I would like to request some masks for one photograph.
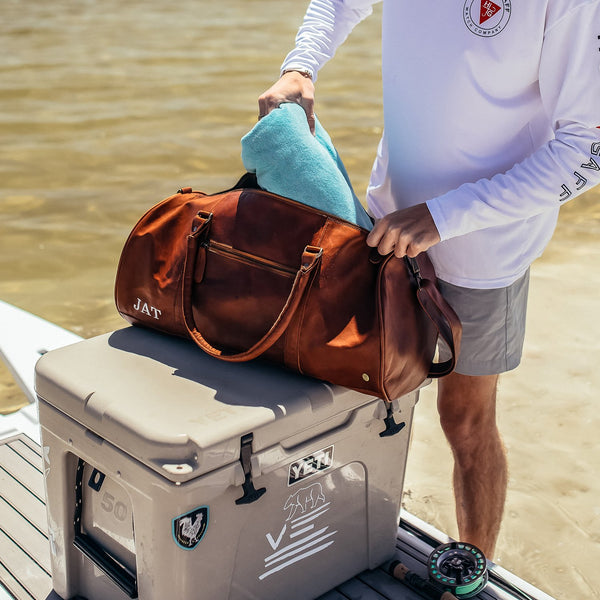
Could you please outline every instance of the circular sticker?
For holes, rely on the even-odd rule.
[[[510,0],[466,0],[463,11],[464,22],[471,32],[481,37],[492,37],[500,33],[506,26],[510,18],[511,10],[511,5]]]

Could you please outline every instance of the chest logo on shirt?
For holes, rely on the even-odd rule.
[[[469,30],[476,35],[482,37],[492,37],[499,34],[506,26],[510,18],[511,10],[511,0],[466,0],[464,5],[463,12],[464,21]]]

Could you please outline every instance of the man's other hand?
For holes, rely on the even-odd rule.
[[[278,107],[283,103],[296,103],[302,106],[307,116],[307,119],[311,132],[314,136],[315,130],[314,103],[315,88],[311,79],[298,72],[290,71],[281,76],[281,78],[270,88],[260,96],[258,100],[259,108],[259,119],[265,116]]]
[[[398,257],[408,256],[412,258],[436,244],[440,241],[440,236],[427,205],[423,203],[411,207],[393,212],[378,220],[367,238],[367,244],[372,247],[377,247],[379,253],[383,255],[393,252]]]

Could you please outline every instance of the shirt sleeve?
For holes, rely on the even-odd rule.
[[[600,2],[590,2],[570,12],[547,30],[544,39],[539,70],[539,87],[543,105],[554,131],[554,138],[505,173],[464,185],[441,196],[431,199],[427,203],[442,240],[479,230],[528,218],[561,205],[600,183],[600,62]]]
[[[287,56],[282,64],[281,71],[297,68],[309,71],[312,75],[312,79],[316,82],[318,70],[334,55],[336,50],[346,39],[356,25],[372,13],[372,5],[380,0],[312,0],[308,7],[302,24],[296,36],[295,47]]]

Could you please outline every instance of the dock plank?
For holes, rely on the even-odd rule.
[[[40,447],[23,434],[3,441],[0,445],[0,580],[5,588],[18,600],[45,600],[51,591],[50,562],[50,553],[47,535],[47,520],[43,479],[43,465]]]
[[[11,596],[17,600],[39,600],[34,598],[8,570],[0,561],[0,581],[2,585]],[[0,594],[3,599],[5,597]]]
[[[389,600],[389,596],[383,596],[370,586],[356,577],[346,582],[336,588],[350,600]],[[402,597],[396,596],[397,600],[404,600]]]
[[[41,531],[47,531],[47,517],[45,503],[19,483],[14,477],[6,473],[0,469],[0,495],[4,501],[12,506],[24,515],[26,515],[29,522]],[[39,477],[42,477],[40,473]]]
[[[356,576],[359,580],[377,592],[380,596],[388,599],[401,600],[421,600],[421,597],[415,592],[407,587],[402,583],[387,573],[382,569],[377,569],[372,571],[366,571]]]
[[[348,597],[337,590],[332,590],[316,599],[317,600],[348,600]]]
[[[40,444],[36,441],[27,435],[23,434],[19,434],[13,437],[12,441],[6,440],[6,443],[12,444],[14,442],[18,442],[27,446],[35,452],[38,456],[42,457],[42,450]]]
[[[38,564],[50,575],[50,565],[49,544],[47,535],[45,531],[41,531],[30,523],[27,517],[21,513],[2,498],[0,498],[0,530],[13,540],[17,540],[20,547]]]
[[[30,597],[39,600],[45,599],[51,591],[51,580],[47,572],[42,568],[24,552],[21,547],[10,538],[3,532],[0,532],[0,555],[2,558],[2,563],[11,576],[18,581],[20,585]],[[20,596],[26,599],[27,596]]]
[[[0,469],[17,480],[40,500],[43,502],[45,498],[45,494],[44,483],[41,471],[26,461],[15,452],[5,443],[0,446]]]
[[[8,447],[19,456],[30,464],[41,473],[43,473],[43,460],[40,452],[40,448],[36,448],[32,447],[33,442],[25,443],[28,438],[22,437],[24,438],[19,438],[8,444]]]

